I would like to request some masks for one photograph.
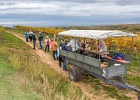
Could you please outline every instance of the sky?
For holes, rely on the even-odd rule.
[[[88,26],[105,25],[126,24],[135,24],[140,23],[140,0],[0,0],[0,25],[9,26],[18,25],[39,26],[46,26],[50,27],[55,26]]]

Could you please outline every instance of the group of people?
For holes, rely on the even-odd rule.
[[[104,41],[102,40],[98,40],[98,41],[94,39],[91,39],[90,42],[86,41],[85,44],[82,40],[81,42],[81,46],[82,48],[91,50],[103,52],[107,51],[107,47]]]
[[[29,33],[26,29],[25,35],[26,41],[27,43],[29,38],[30,42],[34,41],[33,42],[33,49],[36,50],[36,37],[35,32],[34,32],[30,30]],[[40,49],[44,48],[43,47],[42,40],[43,42],[43,36],[41,32],[39,32],[38,40],[39,40]]]
[[[44,52],[48,51],[46,52],[49,52],[51,47],[52,52],[52,56],[54,60],[58,60],[59,58],[59,49],[65,50],[69,51],[71,49],[72,51],[76,51],[79,47],[80,49],[81,47],[80,54],[87,53],[85,50],[85,49],[92,50],[97,50],[95,51],[99,50],[98,46],[99,48],[100,46],[100,50],[101,52],[106,51],[107,51],[107,48],[104,41],[103,40],[99,40],[98,43],[96,40],[92,39],[91,38],[90,42],[81,40],[81,42],[77,42],[79,41],[77,39],[73,39],[69,42],[68,40],[61,40],[60,45],[60,49],[58,46],[58,44],[56,40],[56,36],[54,35],[52,39],[52,40],[48,37],[50,36],[46,36],[45,41],[44,39],[45,45],[45,46]],[[33,49],[36,50],[35,45],[36,47],[36,36],[34,31],[33,33],[30,29],[29,33],[27,30],[25,33],[26,41],[27,43],[29,38],[30,42],[34,41],[33,42]],[[43,35],[40,31],[38,37],[38,38],[40,49],[44,48],[43,47]],[[61,58],[63,61],[63,70],[67,71],[66,64],[66,58],[67,57],[63,56]],[[76,46],[75,44],[76,42]]]

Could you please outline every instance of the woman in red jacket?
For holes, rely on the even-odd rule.
[[[46,53],[46,48],[49,53],[50,44],[51,42],[48,36],[46,36],[45,43],[46,47],[45,45],[45,51]]]

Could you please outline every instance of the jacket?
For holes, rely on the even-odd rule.
[[[43,35],[41,34],[39,34],[38,40],[41,41],[43,41]]]
[[[57,49],[58,44],[57,43],[56,41],[52,41],[51,44],[52,51],[56,51]]]

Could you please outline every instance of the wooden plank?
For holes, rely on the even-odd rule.
[[[91,66],[91,72],[97,74],[97,75],[101,75],[102,77],[103,71],[98,67]]]
[[[74,59],[75,59],[75,61],[80,61],[86,64],[91,65],[96,67],[100,67],[100,60],[98,59],[92,58],[94,57],[89,57],[84,55],[76,54],[76,60],[75,58],[75,53],[67,51],[61,50],[60,54],[69,58]],[[67,55],[68,52],[68,57]]]
[[[67,51],[63,50],[60,50],[60,55],[65,56],[67,56]]]
[[[107,67],[107,70],[106,77],[109,78],[122,75],[126,74],[126,66],[124,65],[121,65],[117,66]]]
[[[75,59],[75,53],[71,52],[68,52],[68,58]]]
[[[100,67],[100,60],[99,59],[91,58],[93,57],[84,56],[84,63],[97,67]]]
[[[84,60],[84,56],[86,55],[76,54],[76,60],[79,61],[83,62]]]
[[[74,65],[84,69],[92,73],[99,74],[97,75],[102,75],[103,72],[102,71],[99,67],[97,67],[83,63],[79,61],[75,61],[74,59],[70,59],[69,57],[68,61],[69,63],[74,64]]]

